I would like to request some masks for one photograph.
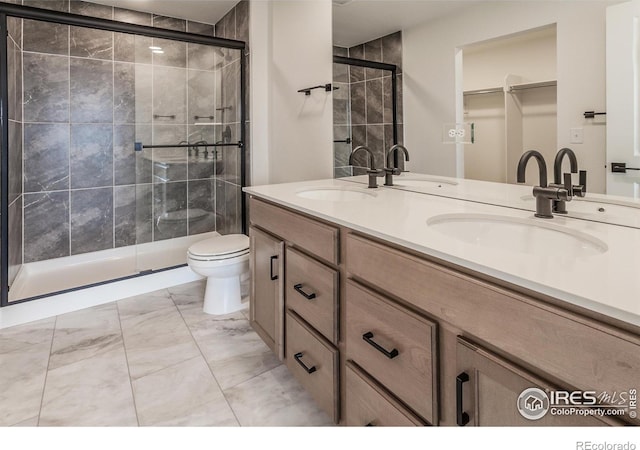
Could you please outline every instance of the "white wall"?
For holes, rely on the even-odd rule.
[[[545,27],[544,29],[525,33],[514,37],[498,39],[484,44],[470,46],[463,49],[464,91],[471,90],[502,87],[507,73],[521,76],[521,83],[551,80],[555,80],[557,75],[556,59],[556,32],[555,27]]]
[[[332,177],[333,163],[332,93],[327,93],[322,89],[314,90],[309,97],[296,91],[300,89],[332,82],[332,3],[328,0],[290,1],[252,1],[250,14],[251,20],[251,105],[252,185],[298,181]]]
[[[455,65],[456,49],[470,44],[552,24],[557,24],[557,115],[557,148],[568,146],[577,153],[581,168],[589,172],[589,191],[603,193],[605,186],[605,127],[596,121],[584,119],[583,112],[589,110],[605,110],[605,9],[612,2],[596,1],[523,1],[519,2],[483,2],[447,18],[403,30],[403,54],[405,142],[411,153],[410,171],[456,176],[456,146],[441,144],[441,130],[443,122],[456,122],[456,76]],[[574,127],[584,127],[584,144],[570,144],[569,130]],[[458,109],[462,111],[462,97]]]

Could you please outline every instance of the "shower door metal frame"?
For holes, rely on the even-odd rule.
[[[0,307],[9,306],[8,293],[9,289],[8,276],[9,269],[8,252],[8,201],[9,197],[8,166],[9,155],[8,140],[8,55],[7,44],[8,32],[7,17],[27,19],[136,35],[232,49],[240,50],[240,139],[237,145],[240,150],[241,188],[246,186],[246,159],[244,142],[246,142],[246,95],[245,91],[246,71],[245,53],[246,43],[241,41],[147,26],[127,23],[69,13],[13,4],[0,3],[0,117],[2,122],[0,150]],[[246,235],[246,194],[241,191],[241,204],[242,230]],[[116,279],[61,291],[66,292],[112,282]],[[41,298],[59,292],[53,292],[44,296],[12,301],[12,305]],[[122,278],[122,279],[146,275],[139,274]]]
[[[342,64],[367,68],[385,70],[391,72],[392,90],[392,115],[393,137],[393,143],[394,145],[398,144],[397,101],[397,66],[393,64],[347,57],[333,55],[333,63]],[[394,167],[398,167],[399,161],[397,151],[394,155]]]

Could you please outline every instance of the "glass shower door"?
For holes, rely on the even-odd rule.
[[[138,68],[136,75],[136,100],[151,97],[146,103],[150,106],[137,111],[135,141],[143,144],[136,152],[136,171],[139,177],[136,187],[136,222],[137,268],[138,272],[168,268],[186,264],[187,248],[197,241],[236,230],[241,225],[239,162],[240,150],[231,144],[239,140],[239,62],[240,52],[211,46],[154,39],[149,48],[153,48],[151,63]]]

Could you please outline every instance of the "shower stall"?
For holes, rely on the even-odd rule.
[[[178,31],[134,22],[135,14],[119,18],[111,7],[111,16],[94,17],[0,2],[0,85],[2,134],[0,169],[0,227],[1,233],[0,298],[2,306],[185,265],[187,248],[194,242],[213,235],[244,232],[245,138],[245,42],[198,34],[198,30]]]

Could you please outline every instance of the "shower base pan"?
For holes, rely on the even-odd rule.
[[[9,292],[9,302],[49,295],[55,293],[143,274],[158,270],[180,266],[186,264],[186,255],[188,247],[198,241],[219,235],[216,231],[202,234],[94,252],[32,263],[23,264]]]

